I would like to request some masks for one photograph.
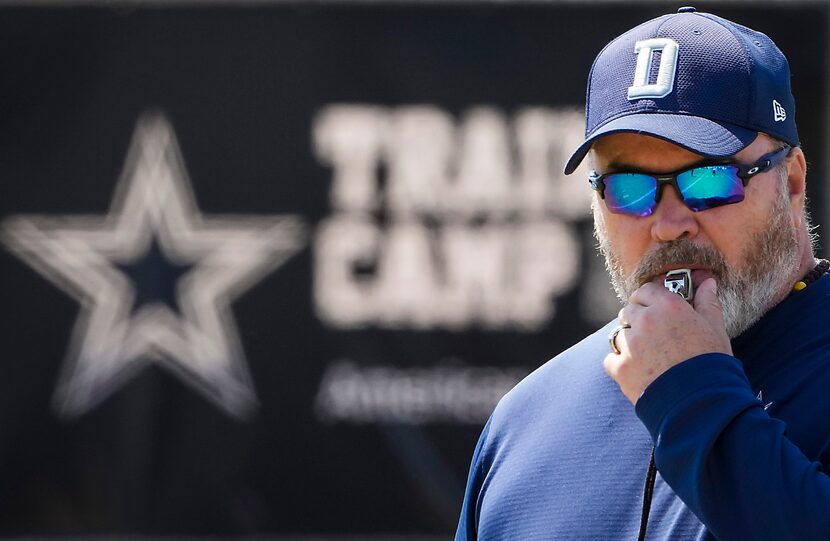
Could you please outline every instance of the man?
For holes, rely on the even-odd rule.
[[[597,57],[588,80],[586,138],[565,166],[568,174],[589,154],[593,172],[595,231],[616,291],[625,305],[617,319],[538,369],[503,398],[485,427],[475,451],[456,539],[532,539],[797,540],[830,539],[830,278],[825,275],[830,264],[813,256],[814,241],[805,207],[805,158],[799,146],[787,60],[768,37],[731,22],[687,7],[645,23],[613,40]],[[695,293],[690,302],[663,286],[669,270],[688,268]]]

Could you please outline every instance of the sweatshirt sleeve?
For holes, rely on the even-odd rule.
[[[647,388],[636,404],[636,412],[655,442],[655,462],[662,477],[719,541],[747,540],[804,541],[830,539],[830,480],[822,463],[810,460],[785,436],[786,424],[769,416],[755,396],[738,360],[725,354],[705,354],[686,361],[665,372]],[[803,414],[821,416],[828,413],[818,410]]]
[[[479,439],[473,456],[469,474],[459,522],[454,541],[475,541],[478,537],[478,515],[480,496],[486,474],[489,469],[485,452],[486,444],[492,417],[485,426]]]

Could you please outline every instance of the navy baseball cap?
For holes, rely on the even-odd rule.
[[[766,35],[711,14],[697,12],[693,7],[683,7],[675,14],[665,15],[641,24],[610,42],[598,55],[589,74],[586,101],[586,133],[584,142],[573,152],[564,169],[565,174],[571,174],[584,158],[595,141],[605,135],[623,132],[645,134],[660,138],[709,158],[727,158],[749,145],[761,131],[796,147],[799,143],[795,119],[795,105],[790,86],[790,70],[785,56]]]

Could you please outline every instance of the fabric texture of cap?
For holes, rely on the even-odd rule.
[[[574,151],[565,166],[565,174],[572,173],[598,138],[614,133],[629,132],[651,135],[663,139],[709,158],[726,158],[748,146],[761,131],[796,147],[799,143],[795,119],[795,105],[790,86],[790,72],[787,60],[775,44],[765,35],[712,14],[695,12],[694,8],[681,8],[678,13],[662,16],[646,22],[611,41],[597,56],[589,76],[586,100],[586,133],[584,142]]]

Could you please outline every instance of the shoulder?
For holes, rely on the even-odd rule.
[[[606,499],[607,492],[596,493],[595,486],[619,485],[620,476],[630,475],[633,470],[621,461],[601,471],[595,469],[598,450],[608,449],[608,443],[613,440],[614,456],[619,452],[632,457],[646,456],[651,446],[649,435],[634,414],[633,409],[612,379],[605,374],[602,361],[609,352],[608,334],[616,322],[607,325],[547,362],[525,378],[501,399],[483,432],[474,456],[471,481],[479,510],[481,532],[501,532],[498,538],[528,538],[515,534],[515,528],[527,530],[527,524],[556,524],[562,518],[550,512],[564,499],[575,497],[581,500]],[[505,503],[522,501],[522,519],[503,519],[511,513]],[[639,471],[633,486],[642,486]],[[512,528],[510,536],[503,533],[508,526]],[[593,483],[584,483],[590,477]]]
[[[609,351],[608,334],[617,322],[612,321],[578,343],[559,354],[538,368],[521,381],[500,400],[491,417],[491,432],[498,432],[508,426],[514,427],[521,424],[523,420],[544,415],[552,408],[558,409],[565,405],[571,405],[584,399],[586,392],[606,390],[612,387],[612,381],[606,376],[601,362]]]

